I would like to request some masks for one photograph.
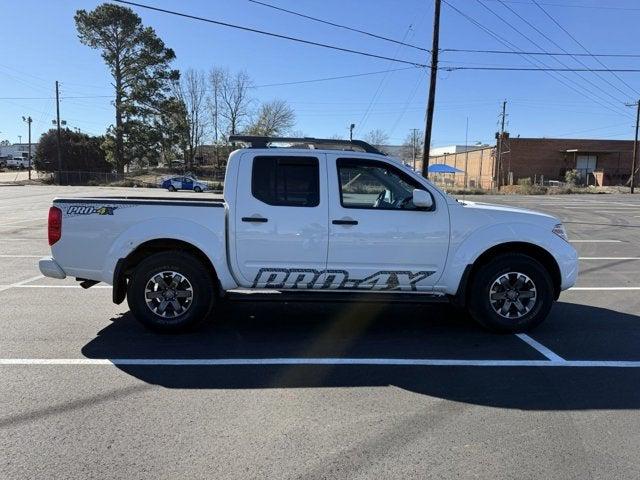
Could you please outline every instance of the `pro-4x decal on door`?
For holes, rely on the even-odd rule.
[[[326,270],[322,271],[310,269],[261,268],[255,277],[252,288],[264,288],[281,289],[288,284],[290,289],[351,289],[374,290],[407,291],[417,291],[417,284],[421,281],[432,275],[435,271],[380,271],[361,279],[351,279],[348,272],[344,270]],[[320,277],[325,274],[324,278]]]

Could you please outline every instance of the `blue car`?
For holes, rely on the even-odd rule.
[[[161,181],[160,186],[161,188],[165,188],[170,191],[185,190],[191,190],[195,192],[200,192],[204,191],[208,189],[208,187],[205,183],[201,182],[190,176],[177,176],[173,177],[167,178]]]

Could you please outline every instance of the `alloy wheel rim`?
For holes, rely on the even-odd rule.
[[[147,282],[145,288],[145,303],[152,313],[161,317],[170,319],[178,317],[188,311],[193,302],[193,288],[187,277],[175,271],[163,271],[153,275]]]
[[[509,272],[499,276],[492,284],[489,291],[489,299],[491,306],[495,312],[503,318],[512,319],[519,319],[526,315],[532,310],[536,303],[537,297],[537,290],[534,282],[526,275],[520,272]]]

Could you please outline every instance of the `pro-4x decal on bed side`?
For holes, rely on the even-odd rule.
[[[351,279],[348,272],[344,270],[322,270],[309,269],[261,268],[254,279],[252,288],[262,288],[281,289],[285,287],[292,289],[347,289],[416,291],[418,283],[434,273],[434,271],[380,271],[361,279]],[[326,273],[326,277],[321,281],[320,276]]]

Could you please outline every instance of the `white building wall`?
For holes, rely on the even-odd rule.
[[[19,157],[28,158],[29,143],[17,143],[12,145],[4,146],[0,146],[0,158],[8,158]],[[31,153],[33,159],[35,152],[36,144],[32,142],[31,147]]]

